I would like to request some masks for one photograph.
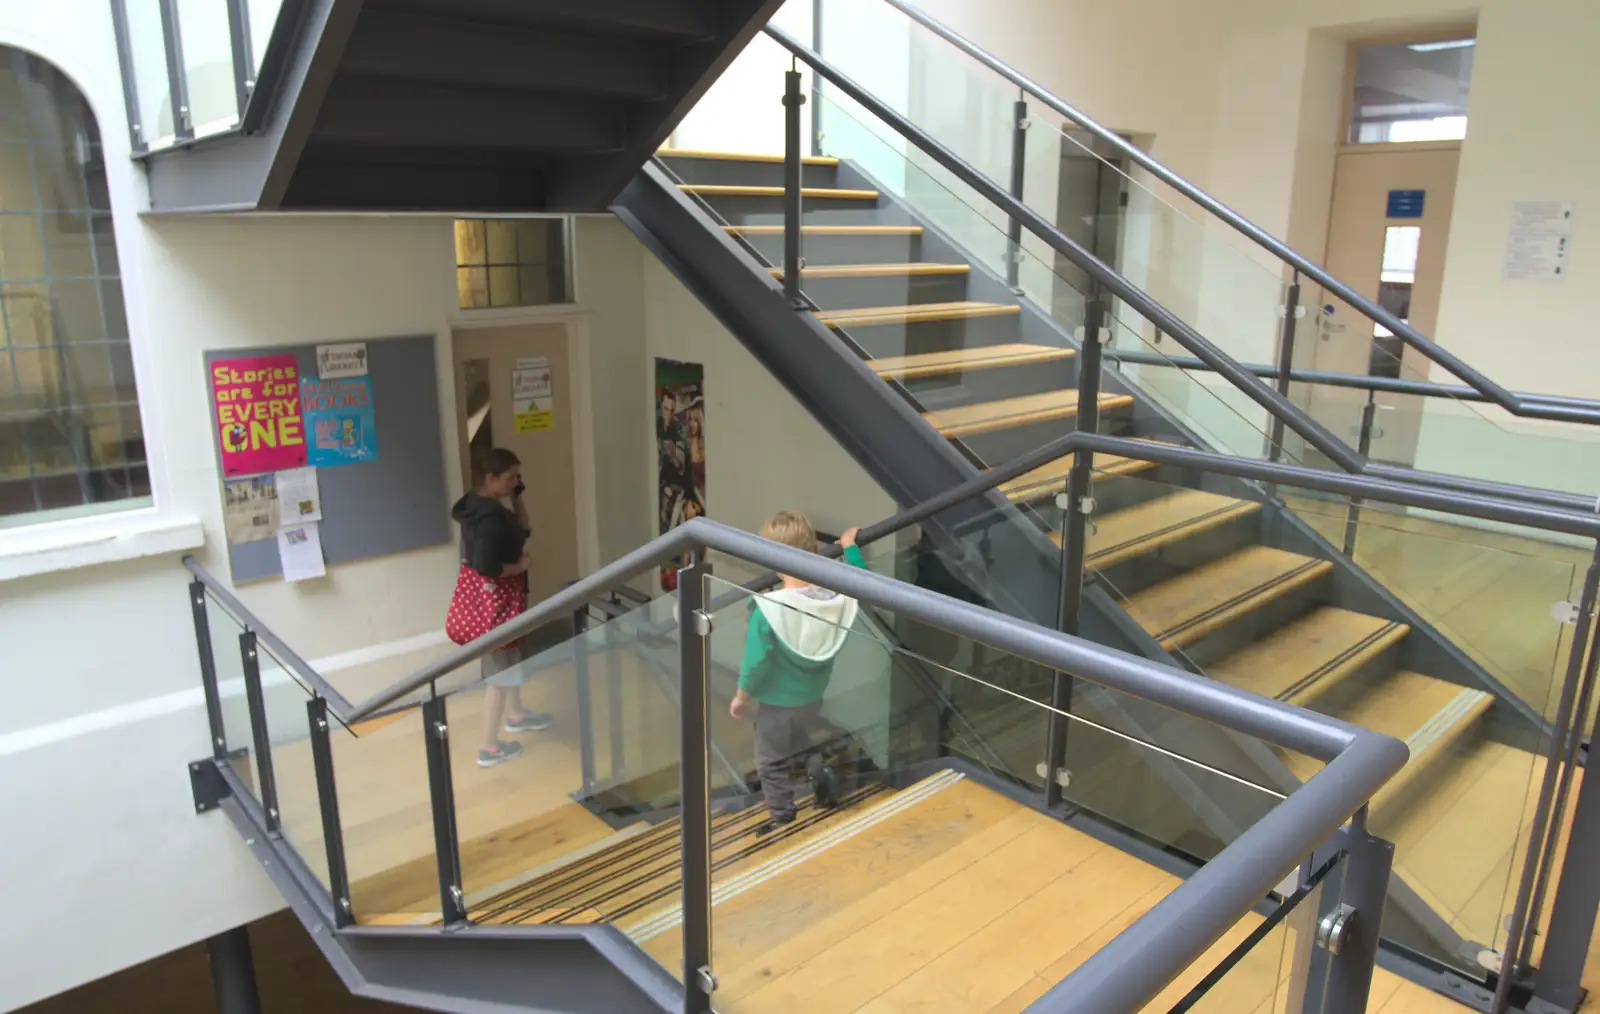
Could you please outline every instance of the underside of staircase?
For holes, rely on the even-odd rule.
[[[254,86],[258,94],[239,129],[145,154],[152,209],[158,212],[277,210],[417,210],[537,212],[602,211],[778,6],[781,0],[593,0],[582,4],[548,0],[285,0]]]

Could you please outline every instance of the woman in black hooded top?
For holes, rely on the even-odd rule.
[[[522,496],[520,460],[508,449],[495,448],[486,453],[478,464],[479,479],[474,489],[452,506],[452,518],[461,525],[460,561],[485,577],[523,576],[524,584],[530,563],[525,547],[531,527]],[[524,660],[521,645],[496,651],[482,658],[482,670],[487,684],[484,703],[485,739],[477,754],[478,766],[489,767],[515,757],[523,750],[518,742],[499,739],[501,732],[511,733],[544,730],[554,723],[550,715],[529,711],[521,704],[520,689],[526,678],[520,664]]]

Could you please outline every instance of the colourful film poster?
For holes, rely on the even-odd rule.
[[[300,467],[307,463],[307,445],[301,415],[297,364],[292,353],[217,360],[210,365],[215,424],[218,430],[224,476],[233,477]]]
[[[659,531],[664,534],[686,521],[706,514],[705,400],[704,393],[704,367],[698,364],[656,359],[655,405],[657,413],[658,459],[658,509]],[[675,591],[677,570],[688,561],[675,558],[662,568],[660,577],[663,590]]]
[[[309,463],[319,468],[375,461],[378,455],[370,381],[369,377],[320,380],[307,377],[301,380],[301,404],[311,443]]]

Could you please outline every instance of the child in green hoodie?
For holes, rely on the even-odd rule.
[[[746,718],[756,701],[755,733],[756,761],[769,818],[758,831],[768,833],[795,820],[796,762],[814,748],[813,735],[820,725],[823,699],[837,657],[859,610],[856,600],[784,574],[780,590],[752,598],[737,692],[729,707],[734,719]],[[766,520],[760,531],[761,537],[810,552],[819,550],[813,526],[802,514],[784,511]],[[863,569],[867,566],[856,544],[857,529],[851,528],[840,537],[845,562]]]

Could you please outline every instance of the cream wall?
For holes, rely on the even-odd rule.
[[[455,308],[450,223],[443,217],[327,216],[141,217],[147,202],[141,174],[130,158],[109,15],[101,0],[61,0],[48,6],[0,0],[0,44],[27,48],[59,66],[82,88],[96,114],[106,149],[114,217],[157,508],[0,532],[0,799],[7,801],[0,865],[9,871],[6,902],[29,917],[0,929],[0,1011],[10,1010],[271,912],[283,903],[224,817],[194,815],[186,763],[210,753],[181,554],[192,551],[215,575],[227,576],[202,350],[426,333],[436,341],[445,472],[453,497],[459,485],[449,334],[468,320]],[[579,470],[585,566],[613,559],[654,535],[654,448],[650,387],[654,354],[705,361],[711,390],[711,512],[733,523],[754,524],[771,501],[816,512],[820,524],[875,520],[891,509],[858,471],[841,479],[826,436],[613,218],[598,215],[574,220],[576,306],[543,311],[570,323],[588,384],[578,413],[587,445]],[[353,694],[387,683],[442,648],[441,619],[455,568],[454,546],[442,546],[333,567],[326,578],[295,585],[269,580],[236,589],[243,602],[340,687]],[[272,714],[298,718],[299,691],[267,669]],[[235,647],[224,621],[216,621],[219,652]]]
[[[1470,21],[1473,13],[1451,0],[1228,0],[1224,2],[1011,0],[1003,6],[971,0],[924,0],[918,5],[1107,125],[1149,139],[1152,155],[1316,260],[1321,259],[1344,85],[1344,53],[1348,40]],[[1600,34],[1600,7],[1584,0],[1488,0],[1476,6],[1479,39],[1436,340],[1512,390],[1593,397],[1600,393],[1600,360],[1589,341],[1590,291],[1600,279],[1600,260],[1584,237],[1600,207],[1600,125],[1590,111],[1600,75],[1589,49]],[[1418,467],[1588,492],[1600,481],[1600,450],[1595,432],[1509,419],[1494,409],[1429,402],[1417,460]],[[1207,292],[1258,291],[1260,281],[1238,282],[1254,249],[1225,250],[1210,241],[1211,252],[1184,264],[1182,285],[1159,294],[1240,359],[1271,354],[1271,323],[1238,317],[1242,299],[1208,302]],[[1512,200],[1557,199],[1577,203],[1578,217],[1565,283],[1504,282],[1500,272]],[[1211,400],[1209,417],[1240,439],[1260,417],[1223,411]],[[1190,387],[1191,405],[1209,399]]]

